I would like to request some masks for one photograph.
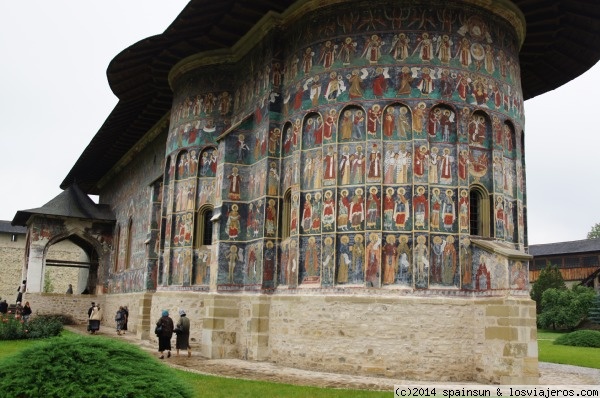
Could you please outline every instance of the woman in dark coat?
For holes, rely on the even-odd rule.
[[[187,349],[188,353],[188,357],[191,357],[191,348],[189,344],[190,330],[190,320],[186,316],[185,310],[179,310],[180,319],[177,323],[176,328],[176,334],[177,332],[176,341],[176,351],[178,357],[180,352],[178,351]]]
[[[158,350],[161,354],[159,358],[164,360],[164,356],[163,351],[168,350],[167,357],[168,359],[171,355],[171,340],[173,333],[174,329],[174,325],[173,320],[169,316],[169,312],[166,310],[162,310],[162,317],[157,321],[156,326],[160,326],[161,330],[157,334],[159,345]]]

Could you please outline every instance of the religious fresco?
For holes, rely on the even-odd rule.
[[[175,92],[167,148],[170,167],[164,181],[168,197],[162,211],[166,221],[163,269],[169,272],[170,283],[206,284],[214,277],[218,289],[230,290],[341,286],[483,290],[496,288],[498,259],[484,259],[470,247],[470,189],[476,186],[492,200],[491,238],[520,245],[524,243],[524,160],[522,144],[523,111],[516,40],[506,22],[473,5],[466,9],[440,4],[376,2],[367,6],[361,3],[323,7],[297,20],[280,35],[285,49],[269,41],[259,43],[242,57],[238,64],[224,66],[224,74],[208,67],[186,72],[174,85]],[[204,204],[213,204],[218,221],[215,256],[194,251],[188,272],[183,249],[192,245],[196,211]],[[218,275],[208,273],[210,261],[217,265]]]

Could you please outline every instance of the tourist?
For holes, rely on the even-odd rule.
[[[23,280],[21,285],[18,288],[18,292],[16,300],[16,302],[22,302],[22,296],[26,289],[26,280]]]
[[[187,349],[188,353],[188,357],[191,357],[191,348],[189,344],[190,328],[190,321],[186,315],[185,310],[181,309],[179,311],[180,318],[177,324],[175,329],[176,335],[176,344],[177,356],[179,356],[180,349]]]
[[[92,309],[92,311],[89,320],[89,325],[90,331],[93,335],[94,334],[99,331],[100,327],[100,323],[102,319],[102,310],[98,304],[96,304]]]
[[[73,289],[72,284],[69,284],[68,286],[68,290],[67,288],[66,294],[73,294]]]
[[[95,306],[95,302],[92,302],[90,307],[89,308],[87,313],[88,319],[88,324],[87,331],[90,332],[91,332],[91,322],[90,320],[92,312]]]
[[[128,329],[128,320],[129,314],[128,307],[126,306],[123,307],[123,312],[125,316],[125,317],[122,329],[122,334],[126,334],[125,333]]]
[[[8,305],[6,300],[2,300],[0,303],[0,314],[7,314],[8,310]]]
[[[23,321],[27,322],[32,313],[32,310],[28,301],[27,301],[22,309],[21,313]]]
[[[171,340],[174,328],[173,320],[169,316],[169,312],[166,310],[162,310],[162,317],[156,322],[157,329],[154,330],[158,338],[159,345],[158,350],[160,354],[160,359],[164,359],[163,351],[168,350],[167,357],[168,359],[171,355]]]
[[[15,318],[17,318],[17,319],[21,317],[23,308],[20,301],[17,301],[15,309]]]
[[[115,315],[116,326],[116,330],[118,335],[121,335],[121,331],[122,331],[125,320],[125,315],[123,306],[120,306]]]

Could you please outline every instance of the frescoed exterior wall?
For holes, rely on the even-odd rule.
[[[116,217],[113,234],[115,243],[111,255],[106,284],[109,293],[132,293],[156,289],[156,278],[158,263],[159,216],[162,191],[162,174],[164,162],[164,150],[166,138],[166,128],[164,124],[156,126],[156,137],[108,182],[103,188],[100,197],[102,203],[109,203]]]
[[[381,1],[368,5],[351,2],[325,6],[284,21],[282,32],[270,33],[252,45],[238,61],[211,66],[194,57],[173,80],[174,100],[166,152],[169,169],[165,170],[168,198],[162,209],[165,227],[162,286],[190,285],[187,271],[199,256],[191,249],[198,209],[209,203],[218,215],[210,257],[217,291],[338,287],[487,290],[476,282],[476,258],[460,254],[462,246],[469,250],[473,219],[479,216],[482,227],[473,235],[522,250],[526,241],[524,219],[523,103],[521,94],[518,52],[522,25],[509,8],[446,3]],[[274,246],[273,271],[263,268],[266,243]],[[484,204],[473,204],[475,189],[492,216],[482,215]],[[209,289],[207,278],[201,284]]]

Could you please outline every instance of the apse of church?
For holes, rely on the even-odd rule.
[[[161,221],[159,285],[183,285],[198,290],[235,291],[304,288],[366,288],[477,291],[496,289],[527,290],[526,262],[501,253],[520,253],[526,246],[523,137],[524,120],[518,55],[523,33],[518,11],[512,7],[488,9],[472,4],[423,1],[342,2],[272,22],[276,27],[258,38],[244,40],[240,57],[227,53],[191,58],[176,66],[171,78],[174,97],[167,143]]]

